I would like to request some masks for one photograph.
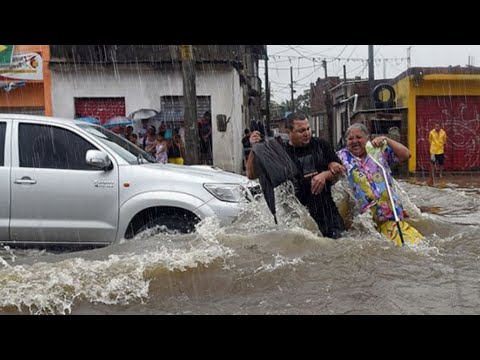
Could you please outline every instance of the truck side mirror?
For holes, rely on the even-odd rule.
[[[87,164],[99,169],[106,170],[104,171],[110,170],[114,167],[113,166],[112,162],[106,153],[103,152],[98,150],[88,150],[86,154],[86,160]]]

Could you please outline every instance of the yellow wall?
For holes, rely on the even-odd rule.
[[[51,77],[49,69],[50,51],[49,45],[15,45],[14,54],[33,52],[41,53],[43,63],[43,81],[28,80],[26,85],[9,93],[3,92],[0,93],[0,107],[45,107],[45,115],[52,116],[51,85]]]
[[[403,78],[393,85],[397,96],[397,106],[408,107],[408,146],[412,154],[408,164],[408,168],[409,172],[415,172],[416,168],[416,96],[480,96],[480,75],[464,74],[433,74],[431,75],[426,75],[418,82],[418,86],[414,86],[414,81],[408,77]]]

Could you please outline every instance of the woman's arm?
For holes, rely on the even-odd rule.
[[[406,161],[411,157],[411,153],[409,149],[402,144],[394,140],[389,138],[386,136],[381,136],[372,140],[372,145],[376,147],[380,147],[383,143],[385,140],[387,145],[391,148],[400,161]]]

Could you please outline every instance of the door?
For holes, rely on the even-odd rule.
[[[430,146],[428,140],[428,134],[435,126],[437,121],[445,131],[447,135],[447,144],[445,148],[445,157],[444,168],[448,171],[463,171],[480,170],[480,97],[476,96],[439,96],[437,97],[417,97],[417,127],[416,132],[417,140],[417,170],[428,170],[430,166],[429,161],[430,156],[429,151]]]
[[[14,128],[14,137],[18,135],[18,144],[13,154],[11,183],[12,191],[10,234],[12,240],[19,241],[76,243],[80,242],[87,243],[110,243],[115,239],[118,219],[118,168],[115,163],[113,170],[108,171],[98,170],[86,164],[85,157],[87,150],[98,149],[86,139],[71,130],[62,127],[36,123],[18,122]]]
[[[0,205],[0,240],[9,240],[10,203],[10,155],[9,146],[10,142],[6,138],[7,121],[0,121]]]

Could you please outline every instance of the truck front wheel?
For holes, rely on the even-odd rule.
[[[126,240],[132,238],[136,235],[148,229],[154,228],[158,226],[160,231],[166,231],[164,232],[174,231],[181,233],[190,233],[195,231],[195,226],[200,220],[195,214],[183,209],[171,207],[163,207],[159,208],[152,208],[144,210],[135,216],[128,227],[125,236]]]

